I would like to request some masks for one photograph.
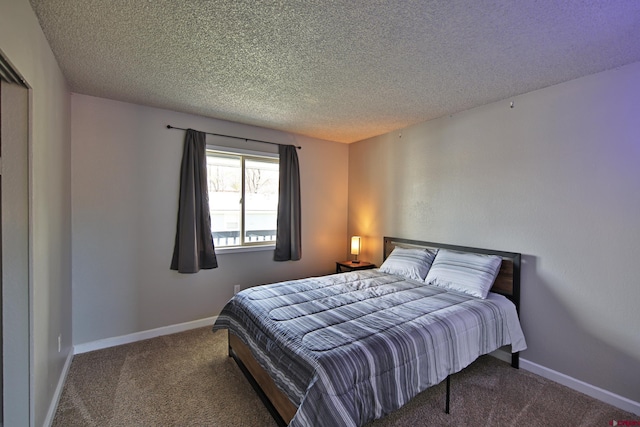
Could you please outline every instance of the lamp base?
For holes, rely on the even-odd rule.
[[[352,260],[352,262],[351,260],[352,264],[356,264],[360,263],[360,260]]]

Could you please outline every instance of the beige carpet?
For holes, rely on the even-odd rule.
[[[270,427],[276,424],[232,359],[227,356],[227,331],[211,332],[209,327],[74,356],[53,424],[57,426],[243,426]],[[486,355],[452,378],[451,414],[444,414],[445,383],[427,390],[398,411],[372,423],[367,427],[416,426],[608,426],[612,420],[640,420],[640,416],[625,412],[528,372],[511,368],[509,364]]]

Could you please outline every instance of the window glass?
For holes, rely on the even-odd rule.
[[[214,243],[216,247],[273,244],[276,238],[278,195],[279,163],[277,158],[263,157],[207,150],[207,165],[209,202]]]
[[[245,159],[245,232],[244,236],[245,242],[261,242],[268,241],[273,243],[276,239],[278,196],[279,165],[277,161],[265,159]]]

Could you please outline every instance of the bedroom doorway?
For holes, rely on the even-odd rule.
[[[30,425],[30,374],[31,370],[30,339],[30,320],[29,235],[29,89],[22,79],[0,53],[0,287],[0,316],[1,320],[0,337],[0,354],[2,362],[0,369],[0,382],[2,397],[2,403],[0,411],[0,425]]]

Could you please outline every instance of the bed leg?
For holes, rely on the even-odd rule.
[[[446,381],[446,396],[445,413],[448,414],[450,413],[450,376],[447,376]]]
[[[516,353],[512,353],[512,355],[511,366],[516,369],[519,369],[519,352],[514,352]]]

